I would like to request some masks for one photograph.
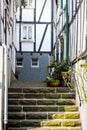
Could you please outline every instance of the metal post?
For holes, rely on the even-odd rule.
[[[4,80],[5,84],[3,85],[5,85],[4,92],[4,130],[7,130],[8,128],[8,55],[7,42],[7,9],[5,9],[5,40],[4,51],[5,49],[4,54],[4,60],[5,58],[4,63],[5,61],[4,66],[4,73],[5,79]]]

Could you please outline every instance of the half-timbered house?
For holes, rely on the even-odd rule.
[[[47,66],[49,62],[51,57],[51,53],[53,49],[53,44],[54,44],[56,39],[54,38],[56,37],[55,32],[56,13],[56,1],[54,0],[27,0],[27,5],[24,7],[21,6],[21,2],[20,5],[19,9],[18,7],[17,16],[17,21],[16,30],[17,34],[16,41],[17,56],[16,63],[16,74],[17,78],[21,80],[36,81],[40,81],[45,79],[46,77],[46,72]]]

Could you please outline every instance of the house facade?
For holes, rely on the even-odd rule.
[[[16,10],[17,2],[16,0],[10,0],[12,1],[6,0],[0,0],[0,130],[6,129],[7,127],[8,119],[7,115],[8,117],[8,104],[7,106],[8,101],[8,97],[7,94],[8,96],[7,90],[8,92],[8,87],[10,83],[11,78],[11,74],[12,72],[15,73],[15,51],[16,53],[14,45],[15,43],[15,28],[16,18],[15,20],[16,15],[14,14],[16,14]]]
[[[87,101],[86,103],[87,97],[87,76],[86,78],[87,72],[87,51],[87,14],[87,1],[85,0],[69,0],[71,1],[65,0],[58,0],[57,2],[58,6],[57,13],[57,26],[56,24],[57,30],[56,47],[56,51],[55,49],[56,55],[56,59],[60,61],[61,61],[64,59],[69,58],[71,64],[74,69],[74,75],[77,79],[78,83],[77,82],[78,89],[76,89],[77,93],[77,103],[80,107],[79,108],[81,116],[83,130],[86,130],[87,128],[87,114],[86,116],[87,108]]]
[[[16,75],[19,80],[36,81],[41,81],[45,79],[46,77],[46,72],[47,66],[52,56],[51,53],[53,49],[53,44],[55,43],[56,39],[55,29],[56,17],[56,1],[54,0],[28,0],[27,3],[28,4],[24,7],[22,7],[20,6],[17,11],[17,17],[16,32],[17,36],[16,41],[16,49],[17,53],[16,58],[17,56],[16,63]],[[21,3],[20,4],[21,6]]]

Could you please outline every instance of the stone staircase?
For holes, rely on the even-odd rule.
[[[80,115],[78,110],[78,106],[76,104],[75,97],[75,93],[73,92],[69,92],[69,89],[66,87],[55,87],[57,88],[52,87],[40,86],[41,85],[34,87],[27,86],[25,87],[22,83],[22,87],[17,85],[14,87],[10,87],[8,90],[9,94],[8,95],[9,99],[8,100],[8,112],[9,110],[8,117],[8,130],[82,130],[81,125],[80,119]]]

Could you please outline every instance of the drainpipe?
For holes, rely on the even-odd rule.
[[[4,80],[5,84],[4,97],[4,130],[7,130],[8,126],[8,55],[7,46],[6,44],[4,48],[5,52],[4,50],[5,54],[5,82]]]
[[[4,51],[5,49],[4,54],[4,60],[5,58],[4,63],[5,61],[4,66],[5,64],[4,69],[5,67],[4,72],[4,78],[5,76],[4,81],[4,86],[5,84],[4,93],[4,130],[7,130],[8,128],[7,129],[8,125],[8,54],[7,41],[7,9],[5,9],[5,40]]]
[[[66,0],[66,58],[69,58],[69,30],[68,21],[69,23],[68,14],[68,0]]]

